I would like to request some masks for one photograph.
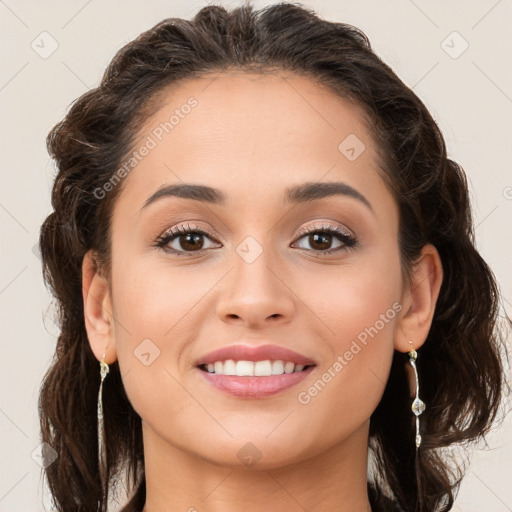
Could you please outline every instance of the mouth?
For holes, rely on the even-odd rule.
[[[212,363],[198,365],[197,367],[205,381],[215,389],[232,396],[243,399],[259,399],[269,397],[280,393],[296,385],[308,377],[317,365],[313,364],[296,364],[290,361],[280,360],[273,360],[251,361],[229,359],[224,361],[216,361]]]
[[[305,365],[283,360],[272,360],[252,361],[227,359],[226,361],[218,361],[211,363],[199,365],[198,368],[206,372],[218,375],[246,377],[244,376],[255,377],[265,377],[302,372],[315,365],[313,364]]]

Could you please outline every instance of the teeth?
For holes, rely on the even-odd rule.
[[[229,360],[224,362],[224,367],[222,368],[221,366],[220,372],[222,372],[223,371],[225,375],[236,375],[236,365],[235,361],[231,360]]]
[[[211,373],[226,375],[247,376],[266,376],[286,374],[303,371],[305,365],[295,364],[292,362],[287,362],[280,360],[270,361],[272,360],[266,360],[254,362],[250,361],[242,361],[227,360],[225,361],[218,361],[206,365],[206,370]]]
[[[284,373],[284,365],[283,361],[279,360],[277,360],[272,363],[272,375],[280,375]]]
[[[272,364],[270,360],[267,360],[263,361],[259,361],[254,364],[254,376],[268,376],[272,375]]]
[[[235,374],[238,376],[253,376],[254,372],[255,364],[249,361],[236,361],[236,367]],[[223,367],[223,363],[218,363],[221,365],[219,371],[216,371],[216,373],[222,373]]]
[[[287,362],[286,362],[284,366],[284,371],[286,374],[293,373],[295,365],[293,364],[295,363]]]

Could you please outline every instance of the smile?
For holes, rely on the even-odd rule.
[[[198,367],[208,384],[221,391],[239,398],[251,399],[265,398],[280,393],[304,380],[316,366],[297,364],[281,360],[245,361],[226,360],[202,365]]]
[[[280,360],[244,361],[246,360],[235,361],[230,359],[225,361],[218,361],[204,365],[200,368],[212,373],[223,375],[250,376],[263,377],[293,373],[303,371],[308,365],[296,364],[292,362]]]

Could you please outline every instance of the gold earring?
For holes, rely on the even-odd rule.
[[[411,407],[412,411],[416,417],[416,449],[420,446],[422,440],[419,429],[419,417],[424,411],[426,407],[424,402],[419,398],[419,381],[417,369],[416,365],[417,355],[417,351],[413,349],[408,352],[409,362],[413,368],[415,376],[416,382],[416,395]],[[412,345],[412,341],[408,341]]]
[[[97,407],[97,424],[98,446],[98,460],[100,476],[102,484],[103,485],[106,473],[107,460],[106,455],[105,432],[102,397],[103,382],[106,376],[109,372],[109,367],[105,360],[105,351],[103,354],[103,359],[100,363],[100,373],[101,379],[98,396]]]

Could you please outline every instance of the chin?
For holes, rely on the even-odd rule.
[[[210,447],[216,448],[207,452],[197,453],[198,457],[205,459],[215,465],[237,469],[245,467],[249,470],[262,470],[279,468],[300,462],[307,459],[315,454],[315,450],[310,445],[309,449],[298,444],[303,442],[302,436],[295,437],[287,435],[280,436],[273,433],[268,437],[259,433],[236,436],[227,442],[211,440]]]

